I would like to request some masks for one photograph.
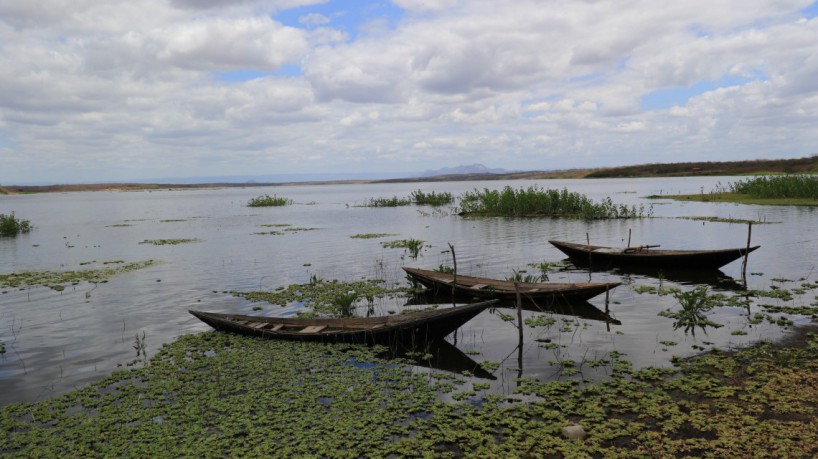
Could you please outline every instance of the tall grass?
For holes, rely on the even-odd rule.
[[[425,193],[421,190],[411,192],[410,198],[414,204],[421,205],[425,205],[440,206],[450,204],[455,200],[452,194],[448,192],[437,193],[433,191],[429,193]]]
[[[414,203],[408,198],[399,198],[398,196],[394,196],[390,198],[371,198],[363,204],[363,207],[393,207],[406,206]]]
[[[517,189],[507,186],[501,190],[482,189],[464,193],[460,198],[460,206],[461,214],[483,216],[525,217],[536,216],[568,217],[590,219],[643,218],[651,215],[651,211],[645,211],[644,207],[628,206],[620,204],[614,204],[610,198],[605,198],[599,203],[595,203],[584,195],[566,190],[544,189],[534,186]]]
[[[0,237],[13,237],[20,233],[28,233],[33,227],[28,220],[20,219],[16,218],[14,212],[12,212],[8,215],[0,213]]]
[[[818,176],[810,175],[786,175],[784,176],[762,176],[736,182],[729,185],[731,191],[736,193],[745,194],[755,198],[768,198],[772,199],[781,198],[795,198],[818,199]]]
[[[454,201],[453,194],[446,192],[442,192],[438,193],[433,191],[425,194],[422,190],[412,191],[409,197],[402,197],[394,196],[390,198],[381,197],[377,198],[371,198],[363,204],[363,207],[393,207],[413,205],[425,205],[440,206],[450,204]]]
[[[259,207],[282,206],[294,204],[292,200],[274,195],[272,196],[266,194],[249,200],[247,204],[248,207]]]

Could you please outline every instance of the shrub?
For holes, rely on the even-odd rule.
[[[20,233],[28,233],[33,227],[28,220],[20,219],[16,218],[14,212],[12,212],[8,215],[0,213],[0,237],[13,237]]]

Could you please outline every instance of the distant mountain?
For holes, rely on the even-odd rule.
[[[429,177],[445,175],[485,174],[502,174],[509,173],[509,171],[504,169],[491,169],[481,164],[473,164],[471,165],[462,165],[454,167],[446,167],[435,170],[428,170],[419,175],[422,177]]]

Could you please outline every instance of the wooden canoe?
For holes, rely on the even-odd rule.
[[[744,256],[749,251],[745,248],[741,248],[714,250],[658,250],[646,246],[626,248],[618,248],[566,242],[550,240],[549,242],[578,264],[584,265],[611,266],[643,266],[688,269],[717,269]],[[750,253],[761,246],[754,246],[749,248]]]
[[[477,303],[416,312],[398,315],[362,318],[287,318],[213,313],[191,310],[191,314],[217,330],[237,333],[271,339],[379,344],[391,344],[399,342],[411,341],[417,343],[445,337],[490,306],[494,305],[497,301],[485,301]]]
[[[514,282],[505,280],[457,275],[456,284],[453,274],[407,267],[403,267],[404,271],[419,283],[436,293],[451,295],[452,291],[457,295],[484,298],[492,298],[510,301],[515,301],[517,293]],[[614,288],[621,283],[518,283],[522,299],[549,302],[567,302],[584,301]]]

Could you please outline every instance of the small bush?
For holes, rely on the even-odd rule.
[[[292,200],[274,195],[272,196],[266,194],[249,200],[247,204],[248,207],[263,207],[280,206],[284,206],[293,204]]]
[[[28,220],[20,219],[16,218],[13,211],[8,215],[4,214],[0,214],[0,237],[13,237],[21,233],[27,233],[33,229],[33,227]]]

